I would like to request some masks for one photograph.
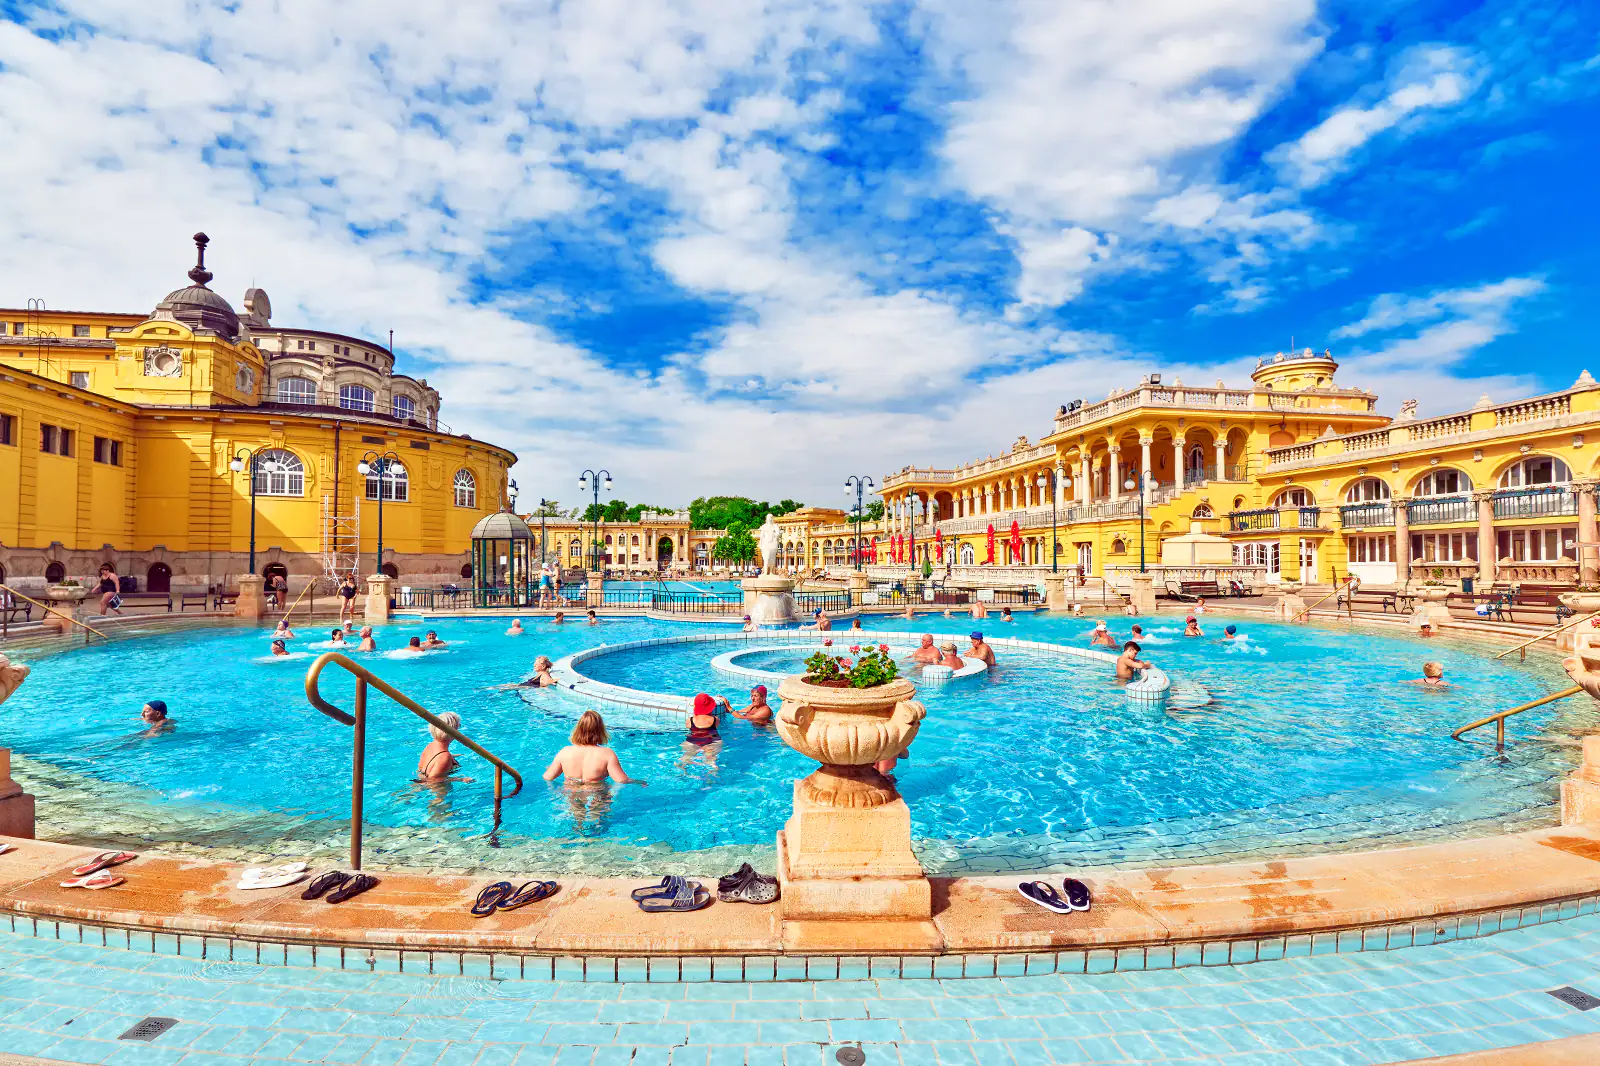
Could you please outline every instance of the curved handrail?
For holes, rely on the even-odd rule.
[[[1348,577],[1346,581],[1335,585],[1334,589],[1292,617],[1290,621],[1295,621],[1302,617],[1307,617],[1314,608],[1327,600],[1337,595],[1341,588],[1349,584],[1350,579]]]
[[[1505,737],[1505,722],[1506,718],[1582,692],[1582,686],[1574,685],[1568,688],[1504,711],[1499,712],[1468,724],[1452,732],[1452,739],[1459,740],[1464,734],[1491,723],[1497,723],[1497,750],[1503,750]]]
[[[448,725],[404,694],[366,668],[337,652],[326,652],[317,659],[308,670],[305,687],[308,700],[314,707],[343,724],[355,725],[355,718],[321,697],[317,684],[321,672],[332,663],[343,668],[362,681],[372,685],[391,699],[439,729],[512,777],[516,786],[507,796],[515,796],[523,788],[523,778],[513,767],[454,728]]]
[[[351,813],[351,866],[358,871],[361,867],[362,830],[364,798],[364,766],[367,686],[372,685],[396,702],[494,765],[494,825],[499,827],[501,802],[504,797],[502,775],[509,772],[516,784],[510,795],[516,795],[523,787],[522,777],[514,768],[434,715],[363,666],[336,652],[327,652],[320,656],[308,670],[305,686],[307,697],[312,706],[336,721],[353,726]],[[338,665],[356,678],[354,714],[347,713],[322,697],[318,688],[318,681],[323,670],[330,665]]]
[[[1600,618],[1600,611],[1564,623],[1557,623],[1556,627],[1545,630],[1535,636],[1496,655],[1497,660],[1502,658],[1514,652],[1522,651],[1528,647],[1549,637],[1555,636],[1585,622]]]
[[[0,589],[40,607],[49,613],[55,614],[87,631],[96,635],[109,642],[109,637],[101,631],[78,620],[70,615],[30,597],[4,584],[0,584]]]

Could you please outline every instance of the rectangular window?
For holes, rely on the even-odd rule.
[[[57,426],[40,423],[40,452],[52,454],[57,453],[60,432]]]
[[[0,445],[15,445],[15,420],[13,416],[6,414],[0,414]]]
[[[93,458],[95,462],[109,465],[120,466],[120,442],[112,439],[96,436],[94,440],[94,453]]]
[[[1416,562],[1426,563],[1467,562],[1476,560],[1478,553],[1477,533],[1472,532],[1412,533],[1412,559]]]
[[[90,388],[90,376],[88,372],[73,371],[70,376],[72,385],[77,388],[86,389]]]
[[[12,322],[12,331],[14,335],[19,336],[25,335],[25,322]],[[1,322],[0,326],[4,326]]]
[[[1388,563],[1394,561],[1393,550],[1393,538],[1388,536],[1356,536],[1348,539],[1349,561],[1353,563]]]
[[[75,324],[72,327],[72,336],[77,337],[86,338],[90,336],[90,326]]]
[[[1553,562],[1574,557],[1576,526],[1547,529],[1523,529],[1501,530],[1497,532],[1498,552],[1500,558],[1520,562]]]
[[[62,427],[59,432],[59,445],[58,454],[65,457],[70,457],[74,454],[73,447],[73,431]]]

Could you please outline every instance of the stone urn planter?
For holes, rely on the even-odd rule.
[[[907,678],[897,678],[886,684],[863,689],[812,684],[795,675],[781,681],[778,692],[783,704],[775,723],[781,737],[790,747],[823,765],[799,784],[808,799],[826,807],[879,807],[898,798],[892,785],[873,767],[876,762],[899,755],[916,735],[926,712],[922,704],[913,700],[915,685]]]
[[[45,598],[53,602],[72,604],[77,604],[88,598],[92,591],[88,586],[65,585],[49,585],[45,591]]]
[[[1445,603],[1452,591],[1449,586],[1428,586],[1424,585],[1417,588],[1414,594],[1417,599],[1426,603]]]
[[[1593,614],[1600,611],[1600,592],[1564,592],[1557,595],[1558,599],[1566,606],[1579,615]]]
[[[875,769],[875,762],[899,755],[917,734],[926,711],[913,697],[916,687],[905,677],[865,689],[809,683],[801,676],[789,676],[777,688],[783,704],[775,720],[779,734],[790,747],[821,764],[810,776],[795,782],[793,814],[778,835],[778,872],[781,888],[782,935],[786,950],[801,952],[925,952],[941,950],[944,941],[932,921],[932,887],[911,849],[909,808],[891,781]]]

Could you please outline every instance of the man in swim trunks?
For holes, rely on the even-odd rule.
[[[751,704],[742,710],[731,710],[732,715],[748,721],[753,725],[764,725],[769,724],[773,716],[773,711],[767,700],[767,688],[763,685],[756,685],[751,690]]]
[[[911,659],[914,663],[927,664],[938,663],[940,656],[939,651],[935,646],[933,635],[926,633],[920,637],[920,646],[911,654]]]
[[[610,738],[600,713],[588,709],[579,719],[570,735],[570,744],[559,751],[543,775],[544,780],[553,781],[560,777],[568,787],[602,782],[608,778],[619,783],[634,783],[643,785],[647,782],[630,778],[623,769],[614,751],[606,746]]]
[[[591,626],[598,625],[598,620],[596,612],[592,607],[586,611],[587,617],[587,624]]]
[[[1123,645],[1122,652],[1115,665],[1117,679],[1121,681],[1130,681],[1134,679],[1138,671],[1149,668],[1152,664],[1139,660],[1137,656],[1140,650],[1140,645],[1130,640]]]
[[[504,634],[508,636],[519,636],[524,635],[525,631],[522,626],[520,618],[516,618]]]
[[[972,619],[983,619],[987,617],[987,612],[983,602],[975,599],[970,607],[969,614]]]
[[[421,646],[426,650],[447,647],[447,642],[440,641],[435,630],[428,630]]]
[[[942,654],[938,664],[948,667],[954,671],[958,671],[964,667],[965,663],[958,654],[955,642],[949,640],[940,646]]]
[[[342,600],[340,612],[341,621],[354,618],[356,606],[355,601],[358,591],[358,587],[353,574],[346,574],[339,587],[338,593]]]
[[[375,639],[371,626],[363,626],[360,631],[360,638],[357,649],[359,651],[376,651],[376,645]]]
[[[993,668],[996,662],[994,652],[984,641],[982,631],[975,631],[970,634],[971,645],[966,653],[968,658],[974,658],[982,660],[988,668]]]
[[[1131,627],[1130,639],[1137,641],[1143,639],[1144,635],[1141,624],[1134,623]]]
[[[1110,633],[1105,620],[1096,621],[1090,640],[1091,647],[1097,645],[1115,647],[1116,643],[1114,638]]]

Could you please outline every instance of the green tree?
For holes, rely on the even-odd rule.
[[[866,503],[863,509],[863,521],[867,523],[877,522],[882,520],[884,513],[884,504],[882,500],[877,500]]]
[[[747,527],[741,522],[733,521],[726,528],[726,532],[713,544],[712,555],[714,559],[737,564],[747,564],[756,557],[758,550],[755,540]]]
[[[564,515],[559,502],[555,500],[545,500],[531,511],[531,516],[536,518],[542,516],[549,518],[558,518]]]
[[[689,509],[691,525],[697,529],[728,529],[735,521],[748,530],[760,526],[769,514],[780,516],[798,509],[804,505],[788,498],[775,505],[738,496],[699,497],[691,503]]]

